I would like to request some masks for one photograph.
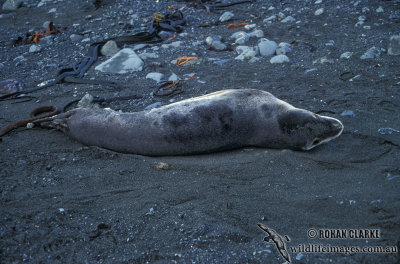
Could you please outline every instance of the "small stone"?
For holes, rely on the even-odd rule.
[[[4,10],[15,10],[17,9],[22,5],[23,1],[24,0],[7,0],[3,3],[2,8]]]
[[[99,71],[113,73],[122,74],[135,71],[142,71],[144,63],[136,53],[132,49],[128,48],[124,48],[117,53],[106,61],[95,67],[95,69]]]
[[[81,35],[75,34],[71,34],[70,37],[71,41],[76,42],[78,42],[82,40],[83,38],[83,36]]]
[[[116,54],[120,49],[118,47],[116,42],[112,40],[109,40],[103,45],[100,51],[100,53],[104,56],[110,57]]]
[[[374,47],[371,48],[366,51],[360,58],[361,59],[373,59],[379,57],[381,52],[380,49],[379,49],[374,46]]]
[[[264,36],[264,32],[262,30],[258,29],[250,33],[249,34],[250,37],[255,37],[260,38]]]
[[[4,64],[2,63],[0,63],[0,70],[4,68]]]
[[[317,9],[314,13],[314,15],[318,16],[324,13],[324,8],[321,8]]]
[[[390,39],[388,49],[388,54],[391,55],[400,55],[400,35],[394,35],[390,37]]]
[[[380,5],[376,10],[377,13],[383,13],[384,11],[384,10]]]
[[[81,100],[77,103],[77,107],[80,108],[97,109],[99,109],[100,108],[98,104],[96,103],[94,103],[94,97],[88,93],[86,93],[85,96],[83,96]]]
[[[49,10],[48,13],[55,13],[56,12],[56,8],[53,8]]]
[[[278,49],[276,49],[276,54],[278,55],[285,54],[291,52],[291,46],[290,44],[285,42],[281,42]]]
[[[206,43],[210,48],[218,51],[222,51],[228,48],[227,47],[223,42],[222,44],[222,37],[217,35],[213,36],[210,36],[206,38]]]
[[[256,27],[256,24],[250,24],[243,27],[247,30],[248,30],[252,29]]]
[[[146,75],[146,77],[147,79],[151,79],[157,82],[158,83],[160,82],[163,77],[164,79],[164,74],[156,72],[152,72]]]
[[[263,38],[264,39],[261,39],[258,45],[259,51],[261,56],[269,56],[273,55],[278,47],[277,43],[275,41],[271,41],[267,39]]]
[[[355,117],[356,116],[354,112],[351,110],[345,110],[339,115],[342,116],[350,116]]]
[[[246,43],[249,39],[250,38],[249,34],[248,34],[244,32],[239,32],[239,33],[236,38],[235,43],[236,44],[242,45]]]
[[[224,12],[219,19],[220,22],[225,22],[232,19],[234,16],[235,15],[231,12]]]
[[[42,49],[38,46],[33,44],[33,45],[30,46],[29,51],[30,53],[34,53],[42,51],[40,50]]]
[[[399,130],[388,127],[386,128],[379,128],[378,131],[380,134],[385,135],[389,135],[393,133],[400,133],[400,131]]]
[[[158,170],[166,170],[170,169],[170,167],[167,163],[163,162],[158,162],[157,164],[156,162],[155,168]]]
[[[322,3],[322,0],[318,0],[314,2],[314,4],[318,4]]]
[[[179,77],[174,73],[172,73],[168,79],[168,81],[178,81],[179,79]]]
[[[333,64],[334,62],[335,61],[326,57],[322,57],[322,58],[317,59],[313,61],[313,64]]]
[[[272,23],[272,21],[277,19],[277,16],[275,15],[273,15],[263,20],[263,23]]]
[[[47,29],[49,25],[51,22],[52,21],[45,21],[42,26],[44,29]]]
[[[255,57],[256,56],[256,52],[253,48],[246,46],[239,46],[236,48],[236,52],[239,53],[239,56],[235,57],[235,60],[243,60],[247,59],[249,60]]]
[[[277,55],[271,58],[270,61],[271,64],[280,63],[288,62],[290,61],[288,57],[286,55],[280,54],[282,55]]]
[[[34,123],[27,123],[26,127],[29,129],[31,129],[35,126]]]
[[[345,52],[340,55],[340,59],[347,59],[351,58],[351,57],[353,53],[354,52]]]
[[[286,23],[295,22],[296,21],[292,16],[288,16],[282,20],[281,19],[281,23]]]
[[[142,60],[152,59],[159,58],[159,55],[155,53],[147,53],[145,52],[138,55]]]

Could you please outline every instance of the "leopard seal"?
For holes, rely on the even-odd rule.
[[[36,121],[42,126],[59,129],[72,138],[86,145],[97,146],[119,152],[155,156],[184,155],[214,152],[244,147],[254,147],[302,150],[308,150],[337,137],[343,132],[343,124],[337,119],[316,114],[306,110],[297,108],[275,97],[270,92],[254,89],[228,89],[184,100],[154,109],[130,113],[122,113],[108,109],[94,109],[77,108],[62,114]]]

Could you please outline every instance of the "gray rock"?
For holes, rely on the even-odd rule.
[[[23,1],[21,0],[7,0],[3,3],[2,8],[4,10],[15,10],[19,8],[22,5]]]
[[[140,58],[132,49],[128,48],[124,48],[117,53],[106,61],[95,67],[95,69],[99,71],[113,73],[122,74],[135,71],[142,71],[144,62]]]
[[[281,19],[281,23],[286,23],[295,22],[296,21],[292,16],[288,16],[282,20]]]
[[[258,45],[259,51],[261,56],[269,56],[273,55],[278,47],[277,43],[275,41],[271,41],[267,39],[263,38],[264,39],[261,39]]]
[[[94,97],[88,93],[86,93],[85,96],[83,96],[81,100],[77,103],[77,107],[80,108],[98,109],[100,108],[98,104],[96,103],[94,103]]]
[[[149,53],[145,52],[138,55],[142,60],[152,59],[159,58],[159,55],[155,53]]]
[[[388,49],[388,54],[391,55],[400,55],[400,35],[394,35],[390,37],[390,39]]]
[[[355,117],[355,115],[354,111],[350,110],[345,110],[339,115],[342,116],[350,116]]]
[[[351,58],[351,57],[353,53],[354,52],[345,52],[341,54],[340,57],[342,59],[347,59]]]
[[[279,55],[283,54],[283,55],[288,53],[291,52],[291,46],[290,44],[285,42],[281,42],[278,49],[276,49],[276,54]]]
[[[217,35],[213,36],[210,36],[206,38],[206,44],[211,48],[215,50],[221,51],[227,49],[227,46],[223,43],[222,42],[222,37]]]
[[[33,44],[33,45],[30,46],[29,51],[30,53],[34,53],[42,51],[40,50],[42,49],[38,46]]]
[[[146,76],[147,79],[151,79],[157,82],[158,83],[160,82],[163,77],[164,79],[164,74],[156,72],[150,72],[152,73],[148,73]]]
[[[286,55],[282,54],[281,55],[277,55],[273,57],[270,59],[270,63],[274,64],[279,63],[289,62],[290,61],[288,57]]]
[[[117,45],[115,41],[111,40],[109,40],[103,45],[100,51],[101,54],[105,56],[110,57],[116,54],[120,50]]]
[[[76,42],[78,42],[82,40],[83,38],[83,36],[81,35],[75,34],[71,34],[70,37],[71,41]]]
[[[317,9],[314,13],[314,15],[318,16],[324,13],[324,8],[321,8]]]
[[[233,18],[234,16],[235,15],[231,12],[224,12],[219,19],[220,22],[225,22]]]
[[[174,73],[172,73],[168,79],[168,81],[178,81],[179,79],[179,77]]]
[[[324,57],[317,59],[313,61],[313,64],[333,64],[334,62],[334,60],[328,58],[324,56]]]
[[[249,34],[250,37],[255,37],[260,38],[264,36],[264,32],[262,30],[258,29],[250,33]]]
[[[366,51],[360,58],[361,59],[373,59],[379,57],[381,53],[380,49],[379,49],[374,46],[374,47],[371,48]]]
[[[235,60],[250,60],[256,56],[256,51],[254,48],[247,46],[239,46],[236,48],[236,52],[239,54],[236,58],[235,56]]]
[[[247,32],[240,31],[238,32],[237,32],[230,37],[233,37],[235,40],[235,42],[233,43],[237,44],[242,45],[246,43],[250,38],[249,34],[245,33]]]

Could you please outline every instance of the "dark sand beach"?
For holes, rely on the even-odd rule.
[[[256,224],[261,223],[276,231],[283,239],[286,234],[291,240],[285,242],[292,263],[400,263],[399,253],[361,253],[350,250],[391,250],[400,248],[400,133],[395,131],[400,129],[400,56],[389,55],[387,51],[391,36],[400,34],[400,1],[274,1],[259,0],[207,12],[205,8],[192,6],[182,9],[187,24],[175,40],[149,45],[135,52],[157,53],[158,58],[146,59],[144,70],[125,74],[102,73],[94,67],[107,59],[102,55],[84,77],[117,82],[122,87],[116,88],[86,84],[61,83],[31,94],[34,98],[25,102],[21,99],[0,101],[0,127],[28,117],[31,110],[42,105],[55,105],[61,108],[69,102],[83,97],[86,93],[107,98],[139,94],[139,99],[112,102],[102,106],[127,112],[138,111],[155,102],[168,103],[229,88],[253,88],[267,91],[292,105],[339,119],[345,125],[341,137],[307,152],[287,150],[248,148],[210,154],[187,156],[153,157],[119,153],[92,146],[85,146],[69,138],[60,131],[40,128],[19,128],[3,137],[0,146],[0,263],[285,263],[274,243],[262,242],[266,234]],[[146,30],[155,12],[165,15],[168,6],[185,7],[189,2],[160,0],[86,1],[38,1],[30,0],[14,11],[0,11],[0,81],[12,78],[21,80],[26,88],[54,78],[60,69],[70,67],[86,56],[89,44],[111,37],[131,34]],[[236,31],[250,32],[259,28],[270,41],[291,43],[291,51],[286,54],[291,61],[280,64],[270,64],[271,57],[256,56],[260,60],[234,60],[238,55],[235,50],[218,52],[208,49],[205,41],[208,36],[221,35],[227,44],[235,41],[228,38]],[[46,20],[67,28],[47,42],[39,42],[40,52],[29,52],[31,44],[6,47],[8,42],[31,31],[41,30]],[[161,72],[167,77],[174,73],[182,78],[194,72],[196,78],[182,83],[182,93],[171,97],[155,97],[150,94],[158,84],[145,76],[151,72]],[[296,252],[314,246],[340,248],[340,253]],[[197,56],[197,62],[186,66],[179,66],[170,62],[180,56]],[[239,24],[243,22],[257,25],[253,30],[227,29],[229,23]],[[233,21],[215,23],[226,10],[234,13]],[[371,47],[376,47],[380,54],[370,59],[360,59]],[[243,45],[257,46],[259,38],[254,37]],[[86,42],[70,40],[72,34],[81,35]],[[161,47],[174,41],[182,41],[175,47]],[[295,21],[283,23],[282,18],[292,16]],[[353,52],[348,59],[339,57],[346,52]],[[221,66],[213,62],[224,59],[229,60]],[[316,16],[315,11],[321,8],[324,12]],[[271,24],[264,20],[274,15]],[[332,229],[325,238],[324,229]],[[207,23],[215,24],[207,27],[198,26]],[[160,162],[168,164],[159,169]]]

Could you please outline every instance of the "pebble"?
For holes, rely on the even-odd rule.
[[[256,27],[256,24],[250,24],[243,27],[247,30],[248,30],[252,29]]]
[[[23,90],[23,84],[20,80],[14,79],[8,79],[0,81],[0,93],[5,94],[13,93],[14,92],[18,92]]]
[[[122,74],[135,71],[142,71],[144,63],[140,58],[134,51],[133,49],[128,48],[124,48],[117,53],[106,61],[95,67],[96,70],[103,72]]]
[[[334,62],[334,60],[330,59],[327,58],[327,57],[324,57],[317,59],[313,61],[313,64],[333,64]]]
[[[232,19],[234,16],[235,15],[231,12],[224,12],[219,19],[220,22],[225,22]]]
[[[276,54],[278,55],[285,54],[291,52],[291,46],[290,44],[285,42],[281,42],[278,49],[276,49]]]
[[[296,21],[292,16],[288,16],[282,20],[281,19],[281,23],[286,23],[295,22]]]
[[[317,9],[314,13],[314,15],[318,16],[324,13],[324,8],[321,8]]]
[[[42,49],[38,46],[34,44],[30,46],[29,51],[30,53],[34,53],[42,51],[40,50]]]
[[[174,42],[173,42],[169,44],[164,44],[160,47],[165,48],[167,49],[172,47],[175,48],[179,47],[182,43],[182,41],[176,41]]]
[[[272,23],[272,21],[277,19],[277,16],[275,15],[273,15],[263,20],[263,23]]]
[[[249,34],[250,37],[255,37],[260,38],[264,36],[264,32],[262,30],[258,29],[250,33]]]
[[[23,1],[21,0],[7,0],[3,3],[2,8],[4,10],[15,10],[19,8],[22,5]]]
[[[100,51],[100,53],[104,56],[110,57],[116,54],[120,49],[118,47],[116,42],[112,40],[109,40],[103,45]]]
[[[4,64],[2,63],[0,63],[0,70],[4,68]]]
[[[159,58],[159,55],[155,53],[149,53],[145,52],[138,55],[142,60],[152,59]]]
[[[172,73],[168,79],[168,81],[178,81],[179,79],[179,77],[174,73]]]
[[[100,108],[98,104],[96,103],[94,103],[94,97],[88,93],[86,93],[85,96],[83,96],[81,100],[77,103],[77,107],[80,108],[97,109],[99,109]]]
[[[146,76],[146,79],[151,79],[157,82],[158,83],[164,78],[164,74],[156,72],[150,72],[152,73],[148,73]]]
[[[247,33],[243,31],[238,31],[231,35],[230,39],[235,39],[234,45],[235,44],[242,45],[246,43],[250,38],[250,35]]]
[[[385,128],[379,128],[378,131],[380,134],[385,135],[389,135],[395,132],[396,133],[400,133],[400,131],[389,127]]]
[[[227,49],[227,46],[223,43],[222,42],[222,37],[218,35],[214,35],[216,36],[210,36],[206,38],[206,44],[211,48],[215,50],[220,51]]]
[[[361,59],[373,59],[379,57],[381,52],[380,49],[379,49],[374,46],[374,47],[371,48],[366,51],[360,58]]]
[[[53,8],[49,10],[48,13],[55,13],[56,12],[56,8]]]
[[[396,178],[400,178],[400,175],[393,175],[389,172],[388,171],[386,178],[386,180],[392,180]]]
[[[81,35],[75,34],[71,34],[70,37],[71,41],[76,42],[78,42],[82,40],[83,38],[83,36]]]
[[[376,10],[377,13],[383,13],[384,11],[384,10],[380,5]]]
[[[355,117],[356,116],[354,112],[355,111],[349,110],[345,110],[339,115],[342,116],[350,116]]]
[[[400,55],[400,35],[394,35],[390,37],[390,39],[388,49],[388,54],[391,55]]]
[[[249,60],[255,57],[256,56],[256,52],[254,48],[247,46],[239,46],[236,48],[236,52],[239,54],[236,58],[235,56],[235,60],[245,60],[245,59]]]
[[[273,57],[270,59],[270,63],[274,64],[277,63],[281,63],[288,62],[290,61],[288,57],[286,55],[282,54],[281,55],[277,55]]]
[[[267,39],[263,38],[262,38],[259,43],[258,45],[259,51],[261,56],[269,56],[273,55],[278,47],[277,43],[275,41],[271,41]]]
[[[340,59],[347,59],[351,58],[351,57],[353,53],[354,52],[345,52],[340,55]]]

